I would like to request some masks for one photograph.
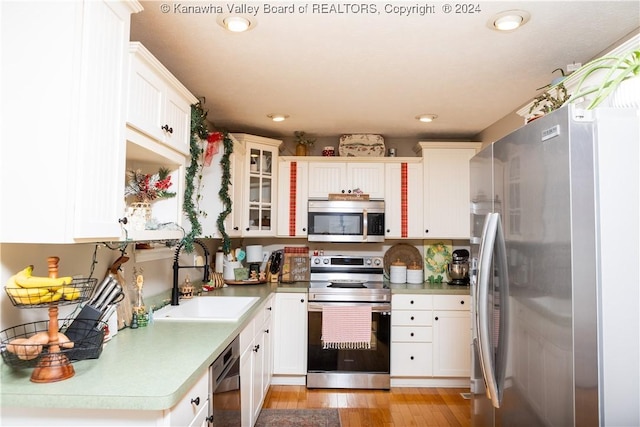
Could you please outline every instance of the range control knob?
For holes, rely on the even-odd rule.
[[[367,264],[365,265],[370,265],[372,264],[372,260],[369,258],[367,258],[365,262]]]
[[[321,261],[320,258],[314,258],[313,261],[314,264],[320,264]]]
[[[375,258],[374,260],[374,264],[376,267],[380,267],[378,266],[382,265],[382,260],[379,258]]]
[[[324,258],[323,260],[323,264],[329,264],[330,261],[329,258]]]

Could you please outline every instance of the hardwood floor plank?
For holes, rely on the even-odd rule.
[[[462,388],[451,389],[441,388],[420,388],[412,387],[394,388],[390,390],[353,390],[331,389],[308,389],[304,386],[271,386],[265,399],[264,408],[285,409],[304,409],[337,408],[339,411],[342,427],[423,427],[427,426],[442,427],[470,427],[470,402],[459,394],[470,390]]]

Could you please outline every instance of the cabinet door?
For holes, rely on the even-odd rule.
[[[428,342],[411,343],[403,342],[393,342],[391,346],[391,376],[414,377],[432,376],[432,343]]]
[[[369,194],[371,199],[384,199],[385,195],[385,163],[367,163],[347,163],[347,175],[346,190],[360,189],[364,194]]]
[[[129,97],[127,117],[127,123],[131,126],[143,132],[149,136],[159,141],[163,140],[164,134],[162,128],[165,84],[159,74],[154,72],[148,63],[146,63],[142,57],[132,54],[131,59],[129,78]]]
[[[40,5],[36,17],[29,2],[8,2],[2,6],[3,34],[12,34],[2,40],[3,78],[3,121],[0,138],[3,142],[0,164],[0,182],[1,208],[0,241],[27,243],[73,243],[79,241],[117,240],[120,236],[119,218],[123,217],[124,137],[124,77],[129,35],[129,23],[133,5],[121,2],[94,1],[90,2],[46,2]],[[38,117],[38,128],[48,130],[45,136],[29,137],[29,130],[34,128],[34,117],[24,112],[33,110],[35,99],[39,110],[48,112]],[[33,37],[34,34],[47,34],[47,37]]]
[[[241,393],[241,422],[242,426],[253,426],[255,420],[253,414],[252,398],[253,392],[253,371],[252,373],[254,359],[253,354],[254,353],[251,347],[248,347],[242,354],[240,360],[240,371]]]
[[[279,163],[278,182],[278,222],[277,235],[280,237],[307,237],[308,208],[307,204],[308,198],[308,163],[305,161],[292,161],[286,160]]]
[[[273,374],[306,375],[307,349],[307,293],[277,293],[276,298],[276,307],[274,315],[274,365]]]
[[[310,161],[308,173],[309,182],[308,189],[308,197],[326,199],[330,193],[339,193],[348,188],[345,188],[347,180],[347,170],[346,163],[342,162],[316,162]]]
[[[248,144],[244,165],[246,169],[245,178],[247,182],[245,188],[244,211],[245,215],[243,236],[274,236],[276,227],[275,214],[276,191],[275,193],[277,160],[277,150],[272,147],[255,144]]]
[[[169,130],[164,129],[165,140],[169,146],[186,155],[190,154],[190,137],[191,125],[190,121],[191,115],[191,104],[177,93],[169,89],[166,94],[165,111],[164,117]]]
[[[174,407],[170,409],[170,420],[169,425],[176,425],[185,426],[190,425],[195,418],[203,415],[202,410],[204,407],[206,411],[208,403],[208,371],[205,372],[196,383]]]
[[[469,239],[470,235],[469,207],[470,201],[470,185],[469,160],[475,155],[476,150],[472,148],[430,148],[423,151],[424,163],[424,183],[425,187],[424,198],[424,218],[425,238]]]
[[[231,213],[227,217],[225,223],[225,229],[228,234],[233,237],[238,237],[242,235],[242,227],[244,212],[244,180],[245,168],[244,164],[245,158],[245,148],[240,144],[234,144],[234,150],[230,157],[230,173],[232,181],[231,185],[229,189],[229,193],[232,203]]]
[[[469,377],[470,373],[470,360],[471,356],[470,352],[471,338],[471,317],[469,311],[456,311],[434,310],[433,325],[433,372],[434,376],[456,377]]]
[[[423,238],[423,219],[422,210],[423,204],[422,165],[418,163],[388,163],[385,168],[385,238]]]

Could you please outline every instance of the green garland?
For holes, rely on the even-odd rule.
[[[200,185],[195,186],[196,176],[198,174],[198,183],[202,178],[202,162],[200,161],[203,151],[200,145],[200,140],[206,140],[209,132],[206,123],[207,112],[202,108],[202,104],[200,101],[195,104],[191,105],[191,124],[190,147],[191,160],[189,165],[186,170],[183,210],[191,224],[191,231],[183,237],[183,246],[186,252],[191,253],[194,249],[193,244],[194,240],[202,234],[202,226],[199,219],[200,214],[206,216],[206,214],[197,208],[197,203],[201,197],[199,193]]]
[[[222,168],[221,187],[218,194],[224,206],[224,210],[220,212],[217,221],[217,226],[222,238],[222,247],[223,253],[228,254],[231,250],[231,242],[230,237],[226,231],[224,224],[225,220],[232,210],[232,201],[229,194],[229,188],[231,184],[230,167],[230,157],[233,152],[233,142],[227,132],[224,132],[224,137],[223,141],[224,149],[224,153],[220,161],[220,164]]]

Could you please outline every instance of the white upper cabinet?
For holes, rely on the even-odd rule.
[[[278,237],[307,237],[308,209],[308,161],[295,158],[281,159],[279,164],[278,181],[278,194],[279,198],[278,209],[278,222],[277,233]]]
[[[385,238],[394,239],[406,238],[421,239],[423,235],[423,217],[422,213],[423,201],[423,167],[420,158],[413,161],[403,161],[399,163],[387,163],[385,173]]]
[[[347,161],[336,158],[325,157],[309,161],[309,198],[316,199],[326,199],[330,193],[347,193],[359,188],[364,194],[369,194],[371,199],[384,199],[385,162],[377,162],[364,158],[351,158]]]
[[[129,98],[127,116],[127,123],[131,126],[156,140],[185,155],[189,155],[190,122],[191,105],[198,100],[154,57],[140,42],[131,42],[130,47],[132,58],[130,63],[129,84]]]
[[[148,229],[153,227],[134,227],[130,224],[126,225],[124,238],[134,240],[146,240],[179,239],[183,237],[183,201],[185,186],[186,165],[190,151],[191,105],[198,101],[140,42],[130,42],[129,49],[128,92],[126,130],[126,169],[131,170],[139,169],[146,174],[156,174],[161,167],[170,171],[172,185],[169,190],[176,193],[175,197],[155,201],[151,203],[153,221],[162,226],[155,229]]]
[[[422,151],[424,170],[424,238],[470,239],[470,170],[469,161],[481,147],[481,143],[445,142],[422,142],[418,144]]]
[[[233,198],[233,209],[237,212],[242,212],[242,222],[240,226],[242,236],[263,237],[276,235],[277,175],[279,148],[283,141],[246,134],[233,134],[233,137],[246,147],[243,164],[244,172],[238,171],[233,172],[234,178],[240,176],[244,189],[242,198]],[[233,185],[239,185],[234,180]]]
[[[130,15],[143,9],[137,1],[87,1],[83,2],[41,2],[35,14],[30,2],[4,2],[0,5],[2,20],[2,112],[0,167],[0,241],[24,243],[71,243],[87,241],[118,240],[122,232],[119,220],[124,213],[126,71],[128,59]],[[47,34],[41,38],[33,34]]]

